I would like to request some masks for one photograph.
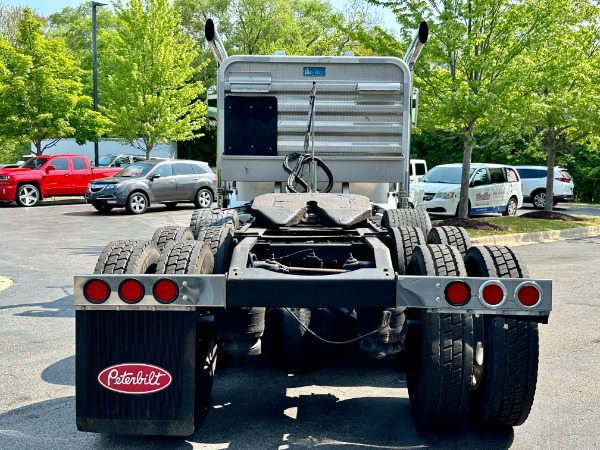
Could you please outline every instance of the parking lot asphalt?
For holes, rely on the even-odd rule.
[[[384,449],[431,448],[457,449],[597,449],[600,438],[597,425],[600,418],[597,363],[600,349],[596,319],[600,238],[579,238],[516,248],[515,253],[524,260],[533,277],[553,279],[553,310],[549,324],[540,326],[540,365],[538,387],[532,412],[526,424],[506,431],[487,433],[466,425],[459,431],[433,431],[413,426],[404,373],[385,364],[379,366],[352,355],[322,371],[304,376],[288,376],[254,357],[220,372],[215,381],[211,411],[198,432],[186,439],[102,435],[79,432],[75,426],[75,327],[73,299],[73,274],[90,273],[105,244],[116,239],[149,239],[157,227],[172,224],[188,225],[194,206],[186,205],[171,211],[159,205],[140,216],[130,216],[122,209],[103,215],[81,202],[56,201],[33,208],[0,208],[3,225],[0,235],[0,275],[14,284],[0,293],[0,318],[2,337],[0,341],[0,449],[22,450],[63,449],[212,449],[244,450],[267,449]]]

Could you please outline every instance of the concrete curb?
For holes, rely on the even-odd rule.
[[[600,226],[573,228],[560,230],[536,232],[505,235],[498,235],[475,238],[470,239],[473,245],[497,245],[514,246],[545,242],[590,236],[595,236],[600,235]]]

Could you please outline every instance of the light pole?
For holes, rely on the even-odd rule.
[[[92,48],[93,70],[93,107],[94,111],[98,111],[98,87],[97,64],[97,52],[96,29],[96,8],[99,6],[103,6],[107,4],[92,1]],[[97,137],[94,141],[94,165],[98,168],[99,158],[99,153],[98,142]]]

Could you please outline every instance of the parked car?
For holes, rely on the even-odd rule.
[[[535,208],[543,209],[545,204],[546,192],[547,170],[546,166],[515,166],[521,178],[523,197],[523,202],[532,203]],[[574,201],[574,184],[571,176],[565,168],[555,167],[554,170],[553,193],[553,206],[560,202]]]
[[[67,196],[84,195],[88,185],[91,181],[116,174],[120,170],[115,168],[92,168],[86,156],[71,154],[60,154],[56,155],[42,155],[30,159],[17,168],[0,168],[0,202],[10,202],[15,201],[20,206],[35,206],[46,197],[57,196]]]
[[[142,155],[118,154],[107,154],[99,157],[98,164],[99,167],[121,167],[123,168],[136,162],[142,161],[146,159],[146,157]]]
[[[514,167],[496,164],[472,163],[470,167],[469,210],[469,215],[474,215],[492,213],[501,213],[505,215],[515,215],[518,208],[522,207],[523,199],[519,175]],[[410,186],[411,190],[420,190],[424,191],[425,209],[432,214],[446,216],[455,216],[457,213],[460,191],[462,164],[457,163],[436,166],[426,173],[419,181]]]
[[[85,195],[86,201],[92,205],[100,212],[107,212],[116,207],[125,207],[130,214],[140,214],[145,212],[150,205],[161,202],[171,209],[179,202],[193,202],[197,208],[208,208],[213,203],[217,186],[217,177],[207,163],[193,160],[159,159],[151,159],[135,163],[125,168],[113,177],[97,181],[90,184]]]

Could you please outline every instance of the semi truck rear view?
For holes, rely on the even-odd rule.
[[[204,31],[219,64],[217,93],[219,208],[193,211],[189,226],[165,226],[137,240],[119,240],[109,243],[102,252],[92,274],[75,276],[76,338],[76,408],[78,429],[91,432],[184,436],[194,433],[208,409],[217,359],[261,356],[285,373],[306,373],[321,369],[346,351],[360,351],[367,359],[403,359],[413,419],[420,425],[456,426],[468,417],[480,427],[510,427],[525,422],[534,400],[538,361],[538,324],[547,322],[551,309],[552,281],[530,278],[525,266],[508,247],[471,245],[464,228],[432,227],[426,211],[408,208],[411,117],[414,108],[413,67],[428,36],[427,24],[421,23],[403,60],[390,57],[227,56],[210,19]]]

